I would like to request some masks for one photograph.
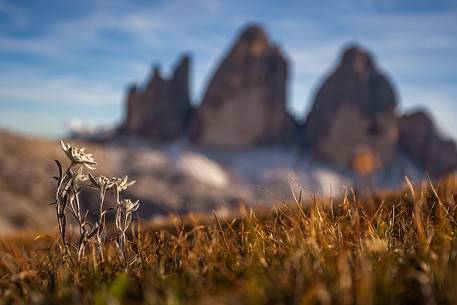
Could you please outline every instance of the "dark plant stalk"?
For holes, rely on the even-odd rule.
[[[62,176],[62,166],[57,160],[56,162],[59,168],[59,177],[55,200],[56,208],[56,213],[59,227],[59,231],[62,241],[62,245],[67,253],[66,226],[66,216],[65,214],[67,193],[70,186],[71,181],[69,175],[71,169],[74,164],[72,162]],[[62,186],[64,183],[64,181],[67,181],[63,190],[61,191]]]
[[[104,176],[95,177],[89,172],[87,176],[82,173],[84,168],[91,170],[95,169],[96,163],[91,154],[85,153],[83,148],[77,148],[65,143],[61,142],[62,147],[70,162],[69,166],[64,173],[60,161],[56,161],[59,172],[59,177],[56,177],[57,183],[55,196],[56,212],[59,228],[59,232],[63,246],[63,251],[66,257],[71,258],[69,248],[70,246],[76,252],[78,265],[80,265],[86,254],[86,248],[91,242],[98,250],[101,262],[104,262],[104,237],[106,225],[106,213],[116,208],[116,226],[119,231],[118,244],[121,259],[125,261],[126,232],[131,223],[132,217],[132,213],[138,209],[139,205],[138,201],[133,203],[130,199],[120,200],[120,192],[132,185],[135,181],[128,181],[128,177],[120,178],[114,178],[109,179]],[[79,195],[83,187],[92,187],[97,189],[100,193],[100,200],[97,221],[91,222],[88,218],[89,210],[82,211]],[[69,213],[74,219],[79,227],[79,238],[75,244],[71,243],[67,238],[67,213]],[[116,203],[115,208],[110,208],[106,209],[104,205],[105,195],[108,190],[113,192]],[[91,183],[89,185],[81,183],[89,179]],[[76,171],[72,170],[75,165],[81,165]],[[94,257],[94,265],[96,258]]]

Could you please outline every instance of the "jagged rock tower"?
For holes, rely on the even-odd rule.
[[[369,171],[375,171],[391,163],[396,155],[398,136],[398,123],[395,109],[397,104],[395,93],[388,79],[377,68],[371,55],[366,51],[357,46],[350,46],[344,51],[339,64],[336,69],[324,82],[317,93],[311,110],[306,120],[303,133],[306,146],[315,158],[333,163],[345,168],[356,169],[358,160],[368,160]]]
[[[457,170],[457,150],[456,143],[451,140],[442,138],[430,117],[423,111],[417,111],[400,117],[400,146],[412,159],[419,166],[433,177],[436,178]]]
[[[190,117],[191,109],[188,86],[190,60],[188,56],[183,56],[178,63],[171,77],[169,78],[163,78],[158,67],[154,68],[153,75],[144,89],[139,89],[134,85],[129,89],[127,97],[127,112],[126,119],[121,129],[125,133],[133,135],[140,136],[153,142],[163,142],[175,140],[185,132]]]
[[[196,117],[194,139],[197,143],[207,147],[235,149],[244,148],[260,145],[280,143],[286,141],[290,138],[293,122],[286,110],[286,99],[287,61],[279,48],[270,42],[264,30],[259,25],[251,25],[244,30],[224,59],[209,83]]]

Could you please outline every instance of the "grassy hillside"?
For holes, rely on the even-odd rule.
[[[20,229],[24,230],[48,229],[52,228],[55,217],[52,210],[47,207],[55,187],[52,177],[56,172],[56,166],[53,159],[61,160],[64,156],[56,140],[41,139],[16,135],[0,129],[0,205],[2,209],[0,215],[0,237]],[[109,160],[114,158],[101,146],[88,143],[83,144],[97,155],[99,163],[107,173],[116,175],[115,165]]]
[[[269,164],[277,153],[273,152],[260,168],[253,166],[252,161],[257,159],[257,153],[248,154],[250,159],[244,154],[235,157],[230,163],[239,166],[225,165],[190,147],[177,149],[173,144],[160,146],[125,145],[121,144],[100,145],[78,141],[70,141],[75,145],[84,147],[96,156],[97,166],[96,174],[102,172],[109,177],[127,175],[138,182],[128,190],[130,197],[140,200],[142,207],[139,212],[144,220],[159,215],[165,216],[170,213],[181,214],[191,211],[206,212],[221,208],[228,209],[237,209],[239,202],[253,205],[257,203],[266,204],[276,200],[271,194],[284,197],[289,195],[289,173],[278,169],[282,163],[277,161],[275,166],[265,169],[264,164]],[[52,209],[48,208],[55,186],[52,177],[58,172],[54,160],[65,160],[64,155],[57,140],[41,139],[17,135],[0,130],[0,205],[2,209],[0,216],[0,237],[22,230],[46,230],[53,229],[55,216]],[[94,200],[89,192],[82,196],[83,206],[90,206]],[[266,173],[267,181],[251,177],[253,172]],[[245,178],[239,173],[238,167],[244,169],[251,167]]]
[[[457,304],[457,217],[455,210],[457,199],[457,178],[451,178],[435,186],[427,185],[397,193],[383,194],[368,198],[358,198],[352,193],[331,202],[312,198],[308,208],[301,200],[258,213],[242,209],[237,217],[225,220],[217,216],[174,218],[161,227],[135,223],[129,237],[125,259],[121,259],[113,241],[108,241],[104,248],[105,263],[97,258],[94,244],[78,264],[75,255],[64,256],[59,248],[57,236],[33,236],[0,242],[0,304],[430,304]]]

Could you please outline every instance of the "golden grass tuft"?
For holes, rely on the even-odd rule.
[[[257,214],[250,210],[241,209],[238,217],[223,219],[211,214],[212,221],[190,216],[184,218],[174,217],[168,226],[153,229],[144,224],[137,223],[132,227],[126,248],[127,265],[119,256],[114,241],[108,240],[104,248],[105,262],[98,261],[96,245],[92,245],[78,264],[71,268],[61,254],[56,237],[40,236],[36,238],[9,241],[0,243],[0,304],[428,304],[457,304],[457,260],[456,217],[457,179],[450,178],[435,186],[429,184],[395,193],[374,196],[360,200],[352,193],[331,202],[315,198],[307,203],[297,202],[279,206],[266,213]]]

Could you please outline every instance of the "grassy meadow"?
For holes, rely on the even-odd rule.
[[[0,304],[7,304],[430,304],[457,304],[457,225],[456,221],[457,179],[452,177],[439,183],[406,188],[402,192],[362,196],[350,192],[338,199],[303,199],[298,195],[296,201],[258,212],[241,208],[238,215],[223,219],[216,214],[204,217],[193,215],[171,217],[169,223],[159,226],[151,226],[144,222],[134,220],[127,235],[124,255],[119,255],[119,248],[115,237],[108,237],[102,246],[103,262],[97,252],[98,245],[90,242],[80,260],[74,251],[63,252],[58,235],[24,236],[0,242]],[[76,239],[77,234],[69,233],[68,240]]]

